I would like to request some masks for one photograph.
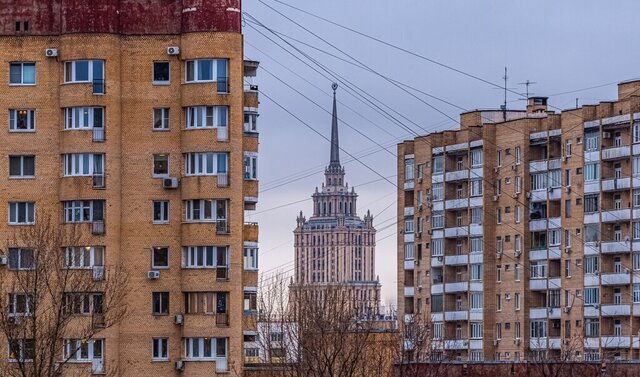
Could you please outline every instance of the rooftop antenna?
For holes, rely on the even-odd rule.
[[[528,100],[531,94],[535,94],[529,92],[529,87],[532,85],[537,84],[537,82],[533,82],[529,80],[524,81],[526,82],[518,83],[518,85],[525,85],[526,89],[526,99]]]

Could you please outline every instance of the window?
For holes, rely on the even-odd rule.
[[[228,153],[222,153],[206,152],[204,153],[189,153],[185,155],[185,174],[188,176],[198,176],[222,174],[227,172],[228,157]]]
[[[481,237],[471,237],[470,240],[470,253],[482,253],[483,249],[483,238]]]
[[[471,264],[470,267],[470,280],[475,281],[482,281],[482,269],[483,265],[481,264]]]
[[[70,315],[84,315],[99,314],[103,313],[103,308],[104,298],[102,293],[85,293],[75,292],[73,293],[65,293],[64,298],[64,308],[66,313]]]
[[[169,130],[170,126],[170,108],[153,108],[153,130],[159,131],[163,131]]]
[[[184,292],[185,306],[185,313],[190,314],[202,314],[206,315],[225,314],[228,312],[228,292]]]
[[[502,212],[501,208],[497,208],[496,211],[496,222],[497,224],[501,224],[502,222]]]
[[[198,59],[186,61],[186,75],[185,80],[188,83],[203,82],[215,82],[217,81],[223,84],[226,84],[227,76],[227,59]]]
[[[433,338],[436,339],[442,339],[444,334],[444,323],[440,322],[434,322],[433,325]]]
[[[31,361],[35,358],[35,339],[14,339],[9,342],[9,361],[15,362],[18,361],[22,362]]]
[[[67,268],[91,268],[95,266],[104,266],[105,250],[103,246],[86,246],[84,247],[67,247],[65,250],[65,257],[64,266]]]
[[[587,242],[595,242],[599,241],[600,232],[599,228],[600,224],[598,223],[594,223],[596,224],[585,224],[584,235],[584,241]]]
[[[183,262],[185,268],[213,268],[227,266],[227,247],[203,246],[188,246],[183,249]]]
[[[434,201],[443,200],[444,198],[444,184],[442,183],[433,183],[432,188],[432,200]]]
[[[572,154],[572,142],[569,138],[568,140],[565,140],[565,155],[566,157],[570,157]]]
[[[483,163],[483,150],[478,148],[479,149],[472,149],[471,152],[471,167],[473,168],[478,167],[482,167]]]
[[[9,109],[9,128],[10,132],[30,132],[35,131],[35,110],[29,109]]]
[[[404,220],[405,226],[405,231],[404,229],[405,234],[412,233],[414,233],[414,221],[413,217],[405,217],[405,222]]]
[[[253,111],[245,111],[244,114],[244,132],[249,133],[257,133],[257,120],[259,115],[257,112]]]
[[[445,227],[444,226],[444,216],[443,211],[432,211],[432,217],[431,221],[432,229],[436,229]]]
[[[415,258],[414,249],[414,244],[412,243],[405,243],[404,248],[404,252],[405,260],[412,260]]]
[[[584,290],[584,296],[583,300],[585,305],[592,305],[599,304],[599,288],[597,287],[585,287]]]
[[[444,254],[444,239],[432,239],[431,246],[431,250],[433,258],[434,257],[443,256]]]
[[[497,150],[496,155],[496,166],[501,167],[502,165],[502,150]]]
[[[600,139],[598,131],[591,131],[589,132],[585,132],[585,151],[595,151],[599,150]]]
[[[598,272],[599,270],[599,264],[598,257],[596,256],[585,256],[584,259],[584,270],[585,274],[594,274]]]
[[[153,62],[153,85],[166,85],[170,83],[170,62]]]
[[[515,149],[515,153],[514,151],[515,157],[515,164],[517,165],[521,164],[522,160],[521,154],[521,150],[520,146],[516,146]]]
[[[169,315],[169,292],[152,292],[152,314],[157,315]]]
[[[632,259],[633,269],[636,270],[640,270],[640,253],[636,252],[633,252]]]
[[[521,298],[520,293],[516,292],[514,295],[514,308],[517,312],[518,311],[521,309]]]
[[[104,339],[86,339],[82,340],[76,339],[65,339],[63,343],[64,351],[64,357],[71,362],[89,362],[93,360],[98,360],[103,359],[103,355]]]
[[[640,284],[633,284],[633,303],[640,303]]]
[[[153,201],[153,223],[158,224],[169,223],[169,201]]]
[[[640,122],[636,121],[633,125],[633,143],[637,143],[640,142]]]
[[[546,319],[544,320],[531,320],[531,332],[530,334],[531,338],[543,338],[547,337],[547,321]]]
[[[35,156],[31,155],[23,155],[19,156],[9,156],[9,178],[33,178],[35,175]]]
[[[599,328],[600,326],[599,318],[585,318],[585,337],[596,337],[600,336]]]
[[[530,274],[532,279],[539,278],[546,278],[547,276],[547,261],[543,260],[544,261],[531,261],[530,264]]]
[[[257,270],[258,268],[258,248],[254,247],[245,247],[244,250],[244,269],[247,270]]]
[[[228,123],[228,106],[196,106],[194,107],[189,107],[185,109],[186,113],[186,129],[215,128],[227,127]]]
[[[569,278],[570,276],[571,278],[571,261],[570,259],[566,259],[565,262],[565,277]]]
[[[496,281],[498,282],[502,282],[502,270],[501,266],[497,266],[496,269]]]
[[[227,200],[199,199],[185,201],[185,217],[186,221],[190,221],[201,222],[227,220]]]
[[[152,345],[152,359],[155,361],[164,361],[168,360],[168,338],[154,338]]]
[[[481,310],[483,307],[483,293],[481,292],[471,292],[470,295],[470,309],[473,310]]]
[[[548,177],[549,181],[548,186],[549,187],[557,188],[561,186],[561,171],[560,169],[556,169],[554,170],[550,170],[548,173]]]
[[[531,190],[539,190],[546,189],[548,184],[547,177],[547,173],[534,173],[530,175],[531,181]]]
[[[559,246],[561,243],[561,236],[560,229],[550,229],[548,232],[548,245],[551,246]]]
[[[14,225],[35,224],[35,202],[9,202],[9,224]]]
[[[517,234],[514,238],[514,250],[516,253],[520,253],[522,250],[522,239],[521,235]]]
[[[79,83],[98,82],[102,82],[104,78],[104,60],[78,60],[76,61],[71,61],[65,62],[65,78],[64,83]]]
[[[104,108],[100,107],[72,107],[64,109],[65,120],[64,121],[64,130],[75,130],[83,129],[104,128]]]
[[[197,360],[213,360],[217,357],[225,358],[227,354],[226,350],[227,346],[227,338],[184,338],[185,346],[185,355],[188,359]]]
[[[9,85],[35,85],[36,81],[36,72],[35,63],[31,62],[11,62],[10,65],[10,72]]]
[[[437,295],[432,295],[431,298],[431,311],[434,312],[443,312],[444,310],[444,303],[443,296],[444,295],[441,294]]]
[[[590,213],[599,211],[599,196],[600,195],[597,194],[593,195],[585,195],[584,198],[584,212],[586,213]]]
[[[514,193],[518,194],[521,192],[522,186],[522,177],[520,176],[516,176],[515,179],[514,189]]]
[[[571,200],[569,199],[567,200],[565,200],[565,218],[570,218],[571,216]]]
[[[63,154],[64,176],[83,176],[104,175],[105,169],[105,154],[99,154],[79,153],[75,154]]]
[[[632,163],[632,172],[633,176],[637,176],[640,175],[640,156],[633,156]]]
[[[258,158],[257,153],[249,152],[245,152],[244,157],[244,180],[257,180],[257,160]]]
[[[257,311],[257,293],[252,291],[246,291],[244,292],[243,309],[245,311],[250,311],[252,312]]]
[[[439,156],[435,156],[434,155],[432,164],[433,168],[433,174],[440,174],[444,172],[444,162],[443,157],[444,156],[440,155]]]
[[[104,218],[104,200],[78,200],[76,201],[67,201],[63,202],[64,216],[65,223],[76,223],[81,222],[102,221]]]
[[[494,192],[497,196],[501,195],[501,180],[499,179],[494,182]]]
[[[169,175],[169,154],[153,154],[153,177],[165,177]]]
[[[404,164],[405,168],[405,178],[404,176],[405,182],[412,182],[414,179],[414,159],[412,158],[405,158]]]
[[[152,268],[169,268],[169,247],[152,247]]]
[[[591,181],[600,179],[600,164],[598,163],[590,163],[584,165],[584,181]]]
[[[482,339],[483,335],[483,323],[481,322],[471,322],[470,325],[470,338],[473,339]]]
[[[514,270],[514,280],[516,281],[520,281],[521,279],[522,270],[522,266],[518,264],[516,264]]]
[[[476,224],[481,225],[483,222],[483,208],[481,207],[474,207],[470,209],[471,216],[470,217],[470,224]]]
[[[496,296],[496,311],[501,311],[502,309],[501,300],[501,296],[502,295],[498,294]]]
[[[35,307],[34,308],[34,303],[33,296],[31,295],[20,293],[13,293],[9,295],[9,316],[23,316],[30,315]]]
[[[470,190],[470,196],[481,196],[483,193],[483,180],[481,179],[474,179],[469,182]]]

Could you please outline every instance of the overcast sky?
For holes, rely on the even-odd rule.
[[[293,268],[293,231],[297,214],[302,210],[309,217],[311,210],[311,194],[323,179],[323,170],[329,161],[329,142],[308,127],[330,137],[331,81],[339,81],[338,108],[341,147],[360,161],[340,152],[348,183],[359,193],[358,211],[361,216],[370,208],[377,230],[376,268],[381,280],[383,303],[396,301],[396,143],[415,133],[455,128],[461,109],[496,108],[503,103],[503,92],[491,85],[402,52],[309,16],[270,0],[262,0],[327,41],[330,46],[270,9],[258,0],[244,0],[245,11],[330,70],[341,76],[340,80],[323,77],[298,59],[313,65],[305,57],[246,16],[244,26],[246,58],[262,62],[256,80],[261,92],[259,127],[260,135],[259,179],[261,192],[257,211],[248,213],[247,220],[260,222],[260,269],[268,279],[276,271],[291,272]],[[529,88],[536,95],[550,96],[549,105],[562,109],[575,107],[576,97],[581,105],[616,99],[616,82],[640,77],[640,54],[637,17],[640,12],[640,1],[527,1],[327,0],[317,1],[281,0],[304,10],[488,81],[501,84],[505,65],[508,69],[508,87],[524,94],[525,87],[517,84],[529,80],[537,83]],[[332,46],[339,48],[377,73],[449,102],[445,103],[414,92],[423,102],[406,93],[375,73],[359,68],[319,51],[313,47],[350,60]],[[521,109],[526,105],[516,94],[508,93],[508,108]],[[370,94],[369,101],[382,103],[372,109],[362,95],[353,95],[348,87]],[[376,111],[385,105],[397,112],[394,121]],[[289,54],[274,41],[293,52]],[[261,35],[254,27],[273,40]],[[387,177],[393,185],[380,177]]]

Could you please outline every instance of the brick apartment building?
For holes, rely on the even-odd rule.
[[[244,224],[244,211],[255,209],[258,194],[257,167],[258,137],[256,125],[258,107],[257,86],[244,84],[255,75],[259,63],[243,60],[240,0],[172,0],[151,2],[138,0],[71,1],[67,0],[20,0],[2,3],[0,15],[0,115],[5,132],[0,142],[3,157],[0,161],[1,211],[9,216],[0,228],[0,238],[9,239],[20,229],[38,222],[40,214],[50,213],[58,226],[79,223],[89,240],[87,244],[69,246],[88,250],[84,262],[74,259],[73,266],[98,271],[107,266],[121,264],[129,275],[128,316],[123,322],[88,341],[82,353],[71,355],[71,362],[97,374],[116,366],[124,376],[209,376],[235,368],[241,371],[244,358],[243,336],[255,334],[255,300],[257,280],[257,224]],[[23,250],[11,248],[8,263],[0,268],[10,272]],[[0,341],[0,355],[8,355],[6,341]]]
[[[432,357],[465,360],[521,360],[535,358],[558,359],[569,352],[574,360],[640,359],[640,80],[618,84],[618,99],[556,113],[547,109],[547,97],[530,98],[525,111],[476,110],[461,114],[459,130],[434,133],[403,142],[398,147],[398,319],[406,324],[421,318],[429,324],[433,343]]]

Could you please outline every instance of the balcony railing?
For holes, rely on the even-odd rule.
[[[103,235],[105,232],[105,225],[103,220],[95,220],[91,222],[91,231],[93,235]]]
[[[229,324],[229,317],[228,313],[216,313],[216,325],[219,326],[228,326]]]
[[[99,173],[101,174],[93,174],[92,181],[93,188],[105,188],[105,177],[103,173]]]
[[[216,279],[219,280],[228,280],[229,278],[229,274],[228,276],[229,271],[229,267],[226,265],[219,265],[221,266],[216,266]]]
[[[612,191],[626,189],[630,188],[631,184],[631,180],[630,177],[619,177],[621,178],[602,179],[602,191]]]
[[[228,221],[226,219],[222,220],[220,219],[216,221],[216,233],[219,234],[228,234],[230,233]]]
[[[104,142],[105,140],[105,129],[102,127],[94,127],[92,130],[92,140],[95,142]]]
[[[631,149],[628,145],[626,146],[622,146],[604,149],[603,148],[601,152],[601,156],[602,160],[611,160],[623,158],[627,157],[631,155]]]
[[[229,138],[228,133],[228,127],[226,126],[219,126],[216,128],[217,134],[217,140],[220,141],[228,141]]]
[[[217,186],[220,187],[228,187],[229,184],[228,179],[228,173],[217,172]]]

